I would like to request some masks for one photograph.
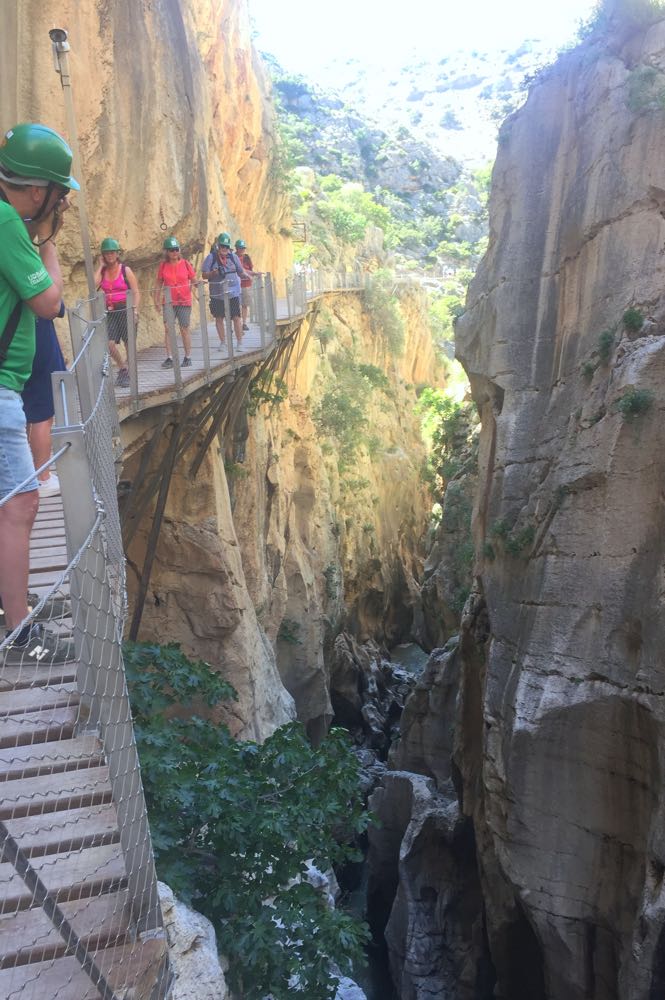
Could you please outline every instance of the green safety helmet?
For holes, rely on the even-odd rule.
[[[48,182],[53,182],[73,190],[79,190],[81,185],[71,176],[72,152],[69,146],[61,136],[49,127],[33,123],[22,123],[6,132],[0,144],[0,170],[6,181],[26,185],[33,181],[39,186],[46,186]]]
[[[231,246],[231,238],[229,233],[223,232],[218,236],[217,241],[218,246],[230,248]]]
[[[100,250],[102,253],[107,252],[115,251],[120,253],[120,244],[116,239],[109,237],[102,239]]]
[[[244,240],[240,239],[235,242],[235,248],[239,250],[242,249],[246,249],[246,244]]]
[[[174,237],[167,237],[163,243],[163,250],[180,250],[180,246],[178,240]]]

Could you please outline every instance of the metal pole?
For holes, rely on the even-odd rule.
[[[198,285],[196,289],[196,293],[199,309],[199,317],[201,332],[203,356],[204,365],[206,376],[206,380],[209,384],[211,376],[210,355],[210,350],[208,330],[208,322],[206,309],[205,284],[202,280]]]
[[[126,300],[128,340],[127,345],[131,403],[133,412],[137,412],[139,408],[139,391],[136,334],[136,326],[134,318],[134,293],[129,289]]]
[[[258,306],[258,319],[260,330],[260,340],[262,352],[265,351],[266,343],[266,320],[265,297],[265,281],[262,274],[254,283],[255,301]]]
[[[166,286],[163,288],[164,298],[164,306],[168,338],[173,364],[173,370],[178,399],[182,398],[182,378],[177,337],[175,326],[175,315],[172,303],[171,287]]]
[[[67,54],[70,50],[66,30],[55,28],[48,31],[51,40],[56,72],[60,75],[63,91],[69,136],[69,141],[73,155],[72,169],[80,184],[77,200],[85,269],[89,293],[91,298],[95,295],[94,269],[91,249],[83,170],[80,152]]]

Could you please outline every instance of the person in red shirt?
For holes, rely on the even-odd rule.
[[[243,331],[249,330],[248,321],[251,297],[252,278],[260,273],[254,271],[253,264],[244,240],[240,239],[235,242],[236,253],[240,260],[241,264],[247,275],[247,277],[241,279],[242,326]]]
[[[171,293],[171,300],[182,338],[185,353],[181,366],[188,367],[192,366],[190,325],[192,301],[192,287],[196,279],[196,274],[191,264],[181,257],[179,244],[176,238],[168,236],[163,245],[166,256],[159,266],[154,297],[155,308],[164,312],[166,358],[161,368],[173,368],[173,362],[170,349],[163,288],[168,287]]]

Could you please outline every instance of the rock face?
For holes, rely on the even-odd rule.
[[[410,292],[403,305],[407,331],[404,355],[396,360],[386,355],[358,296],[339,296],[330,302],[308,341],[301,340],[293,356],[299,359],[287,373],[288,398],[271,410],[266,406],[249,419],[246,436],[237,441],[227,460],[238,473],[233,480],[233,517],[249,592],[260,621],[276,651],[281,679],[295,701],[298,714],[314,735],[332,719],[328,670],[334,636],[345,629],[361,643],[371,639],[388,646],[409,632],[419,603],[418,581],[422,565],[421,540],[428,517],[428,499],[420,479],[420,465],[424,452],[415,412],[414,376],[436,370],[421,302]],[[387,387],[366,393],[366,429],[375,441],[372,449],[360,442],[349,468],[341,466],[338,447],[316,416],[323,395],[339,384],[335,365],[351,356],[385,374]]]
[[[218,956],[215,931],[209,920],[176,899],[171,889],[165,883],[158,883],[159,894],[169,945],[169,955],[175,980],[168,1000],[225,1000],[228,996],[224,975]]]
[[[662,764],[664,749],[663,606],[665,426],[662,420],[665,335],[663,242],[665,238],[665,153],[661,111],[653,92],[665,83],[665,21],[646,31],[615,33],[607,44],[589,43],[567,55],[535,86],[524,109],[507,121],[494,174],[489,251],[470,290],[467,312],[458,325],[458,349],[482,413],[479,493],[474,513],[479,597],[467,609],[455,747],[463,812],[474,821],[490,946],[498,978],[495,996],[513,1000],[648,1000],[665,991],[665,910]],[[484,605],[489,619],[489,640],[471,634]]]
[[[234,734],[260,740],[296,714],[317,739],[332,720],[329,668],[334,637],[345,629],[361,642],[372,639],[388,646],[408,635],[416,615],[422,559],[421,543],[428,517],[428,498],[419,474],[424,451],[416,415],[414,377],[434,370],[432,347],[417,292],[408,292],[404,305],[407,333],[403,358],[387,357],[357,294],[333,297],[324,325],[301,331],[286,378],[285,398],[280,404],[255,407],[218,448],[211,447],[194,483],[189,476],[192,454],[185,454],[175,471],[157,547],[139,638],[180,642],[187,653],[210,662],[235,686],[240,698],[222,711]],[[359,441],[351,466],[342,468],[336,447],[317,415],[321,398],[337,385],[334,363],[355,374],[363,364],[383,388],[371,389],[362,381],[348,401],[365,405],[364,439]],[[137,568],[142,567],[151,524],[151,510],[144,519],[128,551],[130,604],[136,592]],[[392,694],[376,689],[382,717],[365,720],[383,746],[394,719]],[[134,451],[122,474],[131,481],[140,469],[143,442],[150,442],[149,414],[138,419]],[[129,440],[131,428],[125,421],[122,434]],[[328,338],[324,347],[319,335],[323,328]]]
[[[117,236],[145,294],[153,283],[164,235],[176,234],[197,267],[212,238],[225,229],[245,238],[257,267],[280,275],[291,262],[291,243],[279,234],[289,218],[287,198],[271,176],[274,137],[265,76],[251,42],[246,0],[166,0],[160,3],[113,3],[97,0],[81,5],[72,0],[59,2],[56,22],[69,30],[71,49],[70,64],[93,243],[95,248],[105,235]],[[0,95],[0,124],[3,130],[21,120],[40,120],[67,134],[61,84],[53,68],[48,32],[56,16],[42,4],[31,1],[4,6],[0,53],[5,84]],[[75,199],[58,243],[67,283],[68,302],[84,288],[81,247]],[[159,340],[163,331],[151,308],[145,308],[139,328],[139,347]]]

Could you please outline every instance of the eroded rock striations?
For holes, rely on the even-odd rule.
[[[665,428],[661,418],[665,356],[664,264],[665,158],[662,105],[657,96],[665,91],[665,21],[649,29],[589,42],[565,56],[534,86],[525,107],[506,122],[502,132],[490,206],[490,247],[469,292],[468,308],[458,327],[458,353],[467,370],[482,418],[478,494],[475,505],[476,587],[464,611],[460,647],[431,664],[405,711],[393,782],[404,784],[403,770],[420,772],[417,809],[407,801],[393,866],[396,894],[388,928],[394,970],[406,996],[491,997],[514,1000],[652,1000],[665,994],[665,855],[662,768],[664,733],[663,605]],[[482,905],[473,880],[453,905],[459,926],[466,902],[482,914],[496,979],[471,992],[463,979],[450,986],[441,973],[442,949],[452,949],[460,965],[477,931],[473,920],[461,942],[445,932],[450,920],[449,834],[442,821],[452,782],[461,817],[472,824]],[[414,835],[423,828],[423,812],[437,828],[439,878],[422,876],[432,872],[431,853],[409,871]],[[422,924],[423,906],[431,905],[432,961],[429,968],[410,961],[405,945]]]

